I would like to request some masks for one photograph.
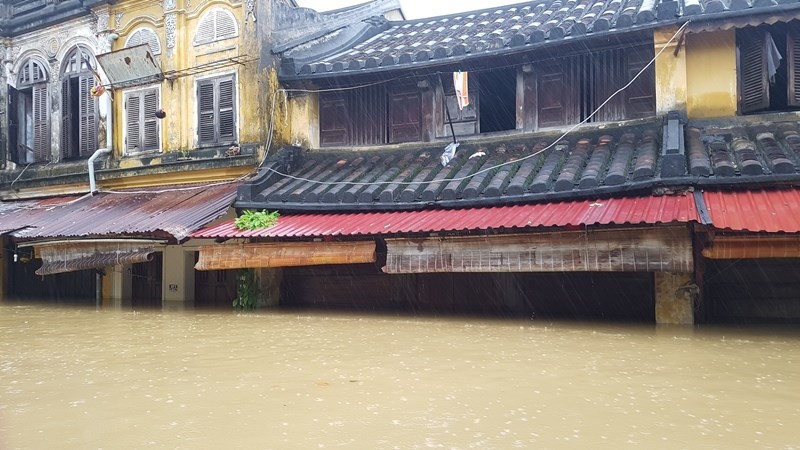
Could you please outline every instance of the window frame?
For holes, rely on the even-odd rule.
[[[161,104],[162,92],[161,85],[149,85],[151,86],[142,87],[123,91],[123,155],[127,156],[151,153],[159,153],[163,151],[163,145],[161,120],[154,116],[150,121],[156,124],[155,138],[158,144],[153,148],[142,148],[137,151],[129,149],[128,143],[130,134],[129,117],[129,102],[132,97],[138,97],[140,102],[139,113],[139,142],[143,142],[147,140],[145,124],[148,122],[147,113],[145,109],[145,96],[150,92],[154,92],[156,95],[155,105],[157,109]]]
[[[201,147],[210,147],[231,144],[237,142],[239,138],[239,124],[240,122],[239,111],[238,73],[234,71],[229,72],[219,73],[200,78],[196,78],[194,83],[195,99],[195,116],[196,120],[195,137],[196,146]],[[221,136],[219,116],[220,110],[219,103],[220,99],[219,84],[228,80],[230,80],[232,85],[232,135],[230,138]],[[214,111],[214,140],[203,140],[201,133],[202,110],[200,88],[204,85],[213,85],[213,102],[211,111]]]
[[[9,147],[13,149],[6,158],[17,164],[30,164],[47,162],[52,159],[51,148],[51,121],[49,91],[50,76],[47,64],[37,57],[33,56],[25,59],[18,70],[16,87],[8,86],[9,94],[9,104],[14,104],[13,108],[8,108],[7,121],[9,129]],[[18,107],[23,97],[31,102],[31,117],[32,147],[19,142],[20,127],[27,127],[27,121],[20,121]],[[32,152],[32,161],[27,161],[27,156],[23,159],[20,154],[20,144]],[[36,67],[40,70],[41,76],[38,80],[32,75]],[[24,77],[27,72],[29,78]]]
[[[76,160],[90,157],[100,146],[98,139],[99,111],[99,102],[97,98],[90,95],[91,88],[96,85],[95,75],[97,64],[94,53],[86,45],[78,44],[68,51],[62,61],[61,67],[60,80],[62,86],[60,107],[61,113],[60,154],[62,160]],[[75,124],[71,111],[77,101],[77,124]],[[77,140],[75,139],[73,127],[77,127]],[[78,56],[79,53],[87,58],[84,65],[83,59]],[[77,89],[74,89],[73,80],[77,80]],[[73,148],[74,143],[78,148]]]

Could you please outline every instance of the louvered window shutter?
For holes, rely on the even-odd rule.
[[[141,99],[140,94],[132,94],[127,97],[126,106],[126,143],[125,147],[128,152],[136,152],[142,150],[142,145],[140,141],[141,103]]]
[[[47,85],[41,85],[32,87],[33,100],[34,140],[34,156],[36,162],[50,160],[50,146],[51,138],[49,135],[49,120],[47,96]]]
[[[235,138],[235,111],[234,106],[235,102],[234,95],[234,86],[233,79],[223,79],[219,81],[219,92],[218,96],[219,102],[218,108],[219,114],[219,140],[224,141],[233,141]]]
[[[142,110],[144,127],[143,129],[142,146],[143,150],[159,150],[159,135],[158,118],[154,115],[158,109],[158,91],[154,89],[143,93],[143,106]]]
[[[61,111],[62,115],[61,134],[61,150],[62,158],[67,159],[73,157],[74,153],[73,144],[73,140],[71,136],[73,124],[73,119],[70,107],[70,101],[72,96],[70,80],[66,79],[62,81]]]
[[[791,106],[800,106],[800,32],[796,31],[790,31],[787,35],[787,71],[788,104]]]
[[[94,76],[89,75],[80,76],[79,83],[79,101],[80,123],[80,156],[89,156],[98,149],[97,134],[97,115],[96,98],[90,94],[91,89],[95,84]]]
[[[215,39],[219,40],[236,36],[236,25],[234,17],[229,12],[222,10],[217,10],[216,14]]]
[[[769,88],[767,70],[767,61],[765,53],[765,44],[763,31],[750,29],[742,31],[740,38],[740,108],[742,113],[758,111],[769,108]]]
[[[198,83],[198,109],[199,113],[198,126],[199,143],[211,143],[215,142],[216,138],[215,128],[216,118],[214,103],[215,92],[214,85],[214,80],[208,80]]]
[[[18,119],[19,97],[18,91],[9,85],[8,88],[8,106],[7,110],[8,124],[8,153],[7,158],[16,163],[20,163],[22,159],[20,153],[18,145],[19,125]]]

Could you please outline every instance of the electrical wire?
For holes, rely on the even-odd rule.
[[[480,170],[466,176],[440,179],[435,180],[439,183],[444,183],[454,181],[463,181],[484,173],[492,171],[505,166],[515,164],[537,156],[561,142],[567,135],[571,134],[574,130],[583,125],[593,117],[607,104],[616,96],[631,86],[660,56],[683,31],[692,21],[686,21],[670,38],[646,65],[633,76],[628,82],[613,93],[585,118],[565,131],[556,139],[550,144],[524,157],[494,165]],[[266,169],[281,176],[300,181],[320,185],[334,186],[343,185],[357,186],[372,185],[376,183],[370,182],[330,182],[294,176],[269,167]],[[393,181],[390,183],[403,186],[425,184],[430,181]]]

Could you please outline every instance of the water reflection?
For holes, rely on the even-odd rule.
[[[669,328],[527,321],[427,318],[284,312],[253,314],[132,312],[28,306],[0,306],[0,448],[332,448],[564,448],[629,445],[666,448],[797,447],[800,443],[795,427],[800,421],[800,333],[797,329]]]

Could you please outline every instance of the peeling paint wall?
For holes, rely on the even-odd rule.
[[[167,0],[160,2],[144,2],[140,0],[131,0],[115,4],[112,11],[114,32],[120,36],[114,43],[114,50],[123,48],[133,34],[144,28],[154,31],[158,37],[162,51],[158,58],[167,79],[161,85],[161,106],[167,115],[160,123],[161,148],[162,152],[191,151],[199,147],[197,127],[198,120],[197,89],[198,80],[234,74],[236,82],[235,96],[237,144],[262,144],[265,137],[265,105],[259,102],[260,90],[269,88],[275,82],[257,68],[261,42],[256,37],[260,23],[256,21],[255,11],[256,3],[230,0],[215,1]],[[231,13],[235,19],[237,31],[236,36],[207,43],[196,43],[197,27],[208,14],[214,14],[219,10]],[[124,120],[118,120],[115,126],[115,148],[120,156],[124,147]],[[124,93],[115,92],[115,116],[121,119],[124,114]]]
[[[735,117],[737,110],[736,34],[734,29],[721,31],[687,34],[686,48],[687,87],[688,95],[687,111],[689,118]]]
[[[655,64],[656,68],[656,113],[661,115],[673,110],[682,111],[686,110],[687,102],[687,80],[686,57],[687,52],[683,49],[675,54],[679,39],[675,38],[668,46],[667,43],[677,31],[677,27],[667,27],[655,31],[653,36],[656,56],[663,49],[661,55],[657,57]]]
[[[44,62],[47,73],[48,99],[50,114],[49,130],[51,139],[50,151],[51,161],[58,162],[61,158],[61,146],[62,114],[61,109],[62,91],[61,76],[64,61],[67,56],[76,46],[81,45],[95,55],[108,50],[105,39],[99,38],[98,27],[102,17],[87,16],[71,20],[46,28],[4,40],[1,52],[4,66],[0,71],[0,83],[3,87],[0,95],[3,107],[2,143],[7,150],[8,136],[8,123],[7,98],[9,86],[15,89],[21,67],[31,58]],[[108,122],[108,95],[103,95],[98,100],[98,121],[104,128]],[[105,140],[101,141],[100,137],[105,137],[105,133],[98,133],[97,149],[105,146]],[[8,161],[5,168],[12,170],[17,168],[14,163]]]
[[[290,101],[291,121],[291,129],[290,144],[305,148],[319,148],[319,109],[318,94],[314,93],[308,93],[292,97]]]

